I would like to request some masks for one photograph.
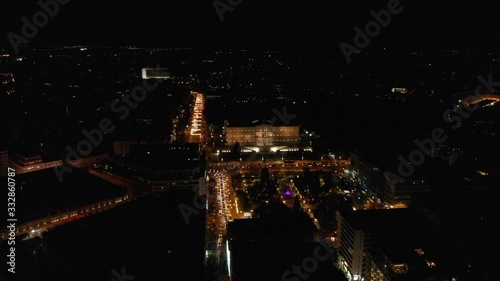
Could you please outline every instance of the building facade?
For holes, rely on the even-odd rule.
[[[384,192],[385,178],[382,170],[380,170],[377,166],[370,162],[365,159],[358,154],[354,152],[350,154],[350,158],[351,168],[359,173],[359,175],[370,191],[376,194],[378,198],[384,198]]]
[[[67,165],[68,164],[76,168],[82,168],[91,166],[95,164],[100,163],[104,161],[108,158],[108,154],[100,154],[98,155],[90,156],[68,161]]]
[[[430,187],[429,182],[421,178],[410,178],[404,179],[386,171],[380,168],[357,153],[351,153],[350,158],[351,168],[359,173],[359,175],[370,191],[374,193],[384,202],[395,207],[406,207],[411,203],[412,195],[430,191]]]
[[[28,234],[36,231],[40,231],[42,232],[49,228],[64,224],[88,216],[109,210],[117,206],[130,201],[129,195],[123,195],[98,202],[78,207],[60,212],[56,212],[55,214],[33,220],[17,225],[15,233],[18,236]],[[8,239],[9,233],[5,229],[1,229],[0,240]]]
[[[226,127],[226,141],[228,146],[231,146],[238,142],[242,146],[255,146],[259,147],[268,146],[277,146],[282,145],[287,146],[299,144],[300,140],[300,126],[273,126],[264,124],[253,127]]]
[[[163,68],[143,68],[141,71],[142,80],[143,79],[169,79],[171,78],[169,69]]]
[[[10,162],[11,168],[15,169],[17,174],[21,174],[57,167],[62,165],[64,161],[60,160],[52,161],[48,162],[44,162],[41,155],[37,155],[27,156],[17,153],[12,153]]]
[[[121,185],[133,187],[133,193],[138,196],[154,193],[172,190],[189,190],[198,192],[201,195],[205,195],[205,179],[206,175],[203,155],[200,144],[186,144],[182,145],[136,145],[129,149],[129,155],[112,157],[106,162],[102,169],[95,170],[94,174],[98,175],[108,181],[113,182],[120,183]]]
[[[386,276],[400,276],[408,271],[407,265],[415,260],[421,260],[414,251],[429,243],[433,232],[430,222],[412,209],[386,209],[351,211],[342,211],[339,215],[339,221],[337,230],[338,236],[338,265],[349,281],[387,281]],[[370,253],[378,253],[376,258],[370,257]],[[384,265],[391,267],[390,273]],[[383,247],[383,251],[379,250]]]
[[[383,200],[389,204],[396,207],[406,207],[411,204],[413,195],[420,193],[430,192],[430,187],[429,183],[425,180],[421,179],[406,179],[402,182],[395,181],[394,179],[384,180]],[[390,178],[390,175],[385,176]]]
[[[338,230],[340,244],[339,247],[339,266],[346,276],[349,281],[366,281],[363,274],[366,269],[364,252],[372,246],[380,235],[380,233],[375,231],[375,232],[368,231],[353,224],[344,216],[340,215],[340,219],[338,225]]]

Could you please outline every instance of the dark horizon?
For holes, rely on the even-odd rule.
[[[58,45],[133,45],[145,47],[170,47],[262,49],[318,51],[340,53],[339,44],[343,41],[351,45],[355,34],[353,28],[357,26],[363,29],[367,23],[373,20],[370,10],[379,11],[386,8],[390,1],[377,1],[369,4],[353,3],[335,3],[333,9],[324,4],[311,4],[301,5],[286,3],[263,3],[243,1],[232,10],[224,13],[224,21],[220,20],[212,1],[197,4],[183,2],[169,3],[162,3],[168,10],[163,10],[153,1],[141,1],[139,5],[104,3],[93,1],[78,2],[74,0],[59,6],[59,11],[42,27],[34,38],[29,40],[29,45],[35,46]],[[493,48],[498,46],[500,33],[495,24],[495,10],[491,5],[474,2],[474,7],[464,3],[455,3],[452,7],[442,3],[425,4],[417,1],[400,1],[401,13],[393,16],[387,27],[382,27],[380,34],[373,39],[366,51],[382,47],[398,50],[457,48]],[[3,35],[0,45],[11,49],[7,34],[11,32],[21,35],[22,22],[21,18],[25,17],[31,20],[34,14],[42,9],[35,1],[17,1],[13,3],[7,3],[8,8],[3,9],[0,31]]]

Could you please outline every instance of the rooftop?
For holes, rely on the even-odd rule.
[[[204,213],[190,217],[190,223],[186,224],[178,208],[181,203],[190,204],[193,195],[192,191],[171,193],[137,200],[118,206],[113,209],[57,227],[44,234],[42,240],[34,239],[25,241],[17,240],[16,245],[23,252],[16,256],[19,266],[16,271],[18,280],[43,280],[64,281],[113,280],[112,269],[116,270],[120,275],[123,267],[128,276],[137,276],[137,280],[181,280],[185,281],[202,280],[203,276],[204,241]],[[4,253],[6,243],[0,246],[0,252]],[[36,258],[31,254],[35,249],[37,253]],[[44,263],[52,266],[45,267]]]
[[[231,250],[233,278],[234,281],[252,281],[299,280],[298,275],[293,272],[293,268],[299,266],[302,268],[302,272],[307,274],[307,281],[322,281],[326,280],[347,281],[342,272],[336,268],[331,260],[317,260],[318,267],[312,273],[307,273],[303,268],[304,261],[307,260],[307,266],[311,266],[312,262],[310,260],[314,258],[315,249],[322,257],[327,255],[327,251],[318,243],[276,243],[271,245],[255,244],[249,244],[241,246],[239,248]]]
[[[131,147],[130,154],[122,157],[116,157],[117,160],[121,161],[142,167],[155,170],[171,170],[190,169],[200,166],[201,153],[199,144],[186,144],[181,146],[171,145],[159,145],[137,146]]]
[[[314,235],[318,231],[306,213],[290,214],[254,219],[248,219],[236,220],[228,224],[229,245],[234,281],[251,280],[281,280],[287,278],[294,280],[295,274],[284,275],[288,271],[292,271],[292,266],[297,265],[302,266],[304,260],[314,256],[315,250],[319,248],[318,253],[325,257],[328,253],[324,246],[314,241]],[[330,260],[318,261],[318,268],[308,276],[308,280],[325,280],[329,279],[342,281],[346,280],[342,273],[333,266],[334,256],[330,255]]]
[[[229,127],[255,127],[261,125],[283,126],[298,126],[300,125],[296,123],[298,122],[293,122],[293,120],[288,120],[285,125],[282,120],[281,120],[277,117],[274,118],[276,119],[272,119],[268,120],[256,118],[257,119],[236,119],[234,118],[228,121]]]
[[[235,220],[228,224],[228,232],[232,241],[237,242],[260,241],[264,241],[268,239],[282,239],[302,237],[310,235],[311,236],[318,231],[310,218],[305,214],[291,214],[280,216],[251,219]]]
[[[16,175],[16,215],[20,223],[43,217],[49,214],[84,205],[114,197],[121,196],[126,194],[126,190],[122,188],[75,169],[72,173],[65,173],[63,181],[59,182],[56,174],[52,169],[48,169],[29,173]]]

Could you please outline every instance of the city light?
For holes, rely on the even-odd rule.
[[[249,27],[258,36],[239,36],[242,45],[259,46],[258,37],[266,37],[262,49],[216,48],[191,27],[202,26],[201,33],[229,35],[198,14],[195,4],[171,6],[173,13],[194,23],[182,26],[156,8],[141,2],[148,12],[132,6],[128,17],[105,10],[107,20],[129,29],[145,30],[160,26],[175,26],[176,31],[163,36],[124,37],[119,34],[100,34],[103,22],[84,20],[90,15],[56,7],[64,1],[48,0],[39,2],[43,9],[33,14],[14,15],[15,25],[6,26],[12,49],[0,48],[0,178],[7,179],[7,226],[0,230],[0,239],[9,243],[9,266],[41,280],[64,280],[69,270],[52,270],[45,265],[69,269],[86,257],[127,241],[129,247],[113,259],[99,259],[101,279],[128,279],[167,275],[175,279],[252,280],[327,280],[339,269],[348,281],[381,280],[410,277],[458,280],[464,273],[472,278],[495,278],[495,267],[491,265],[491,250],[498,248],[494,228],[498,186],[500,73],[500,53],[496,48],[495,6],[468,5],[461,13],[442,13],[445,9],[426,9],[430,14],[416,32],[377,34],[394,19],[392,30],[414,30],[408,23],[420,12],[411,1],[388,0],[383,6],[358,3],[340,10],[373,16],[360,28],[349,18],[352,13],[339,12],[340,20],[321,19],[322,14],[306,12],[303,5],[285,9],[289,14],[278,27],[255,21]],[[60,11],[79,25],[82,36],[65,36],[55,28],[47,38],[40,25]],[[141,267],[126,263],[139,256],[153,256],[157,247],[169,258],[164,267]],[[89,33],[110,45],[41,46],[55,38],[85,40]],[[457,25],[460,36],[442,36],[439,21],[459,22],[461,14],[469,15],[466,27]],[[329,23],[341,45],[333,49],[321,44]],[[220,16],[236,6],[234,1],[214,0],[212,5]],[[137,239],[137,229],[146,226],[161,229],[166,222],[168,231],[150,231],[145,239]],[[225,17],[234,34],[246,34],[234,16]],[[72,251],[69,242],[93,240],[82,251]],[[491,43],[470,40],[479,28]],[[301,45],[293,52],[282,52],[278,45]],[[33,243],[32,250],[25,252],[15,240]],[[115,46],[124,40],[152,47]],[[251,16],[254,11],[241,6],[237,16]],[[321,251],[311,252],[311,242],[322,244]],[[51,243],[42,243],[41,237],[50,230]],[[130,213],[141,219],[128,220],[125,228],[122,222]],[[275,257],[289,257],[290,269],[282,267],[283,259]],[[96,268],[88,267],[88,276],[97,276]],[[36,267],[20,266],[28,258]],[[171,42],[184,42],[185,47],[171,47]],[[106,239],[94,239],[96,228]],[[317,21],[312,25],[297,23],[297,19],[307,22]],[[138,81],[144,85],[129,89]],[[204,253],[204,260],[192,253]],[[309,36],[293,36],[295,31]],[[336,59],[343,53],[348,60]],[[290,16],[294,8],[299,17]]]

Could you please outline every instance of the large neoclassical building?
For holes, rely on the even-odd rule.
[[[262,147],[285,146],[289,147],[292,146],[297,146],[300,142],[300,126],[274,126],[266,124],[262,124],[252,127],[225,127],[227,145],[231,146],[238,142],[243,147]]]

